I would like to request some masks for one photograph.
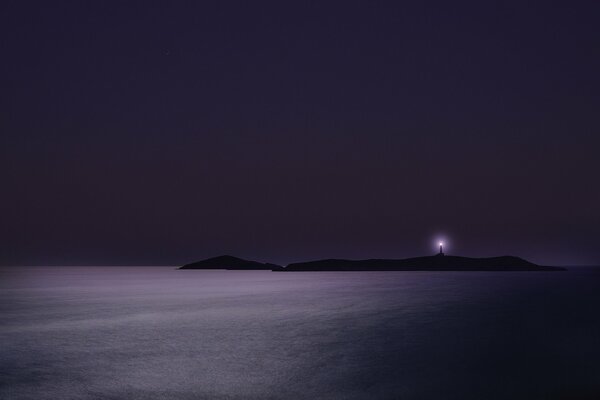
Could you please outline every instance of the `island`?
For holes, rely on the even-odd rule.
[[[184,265],[178,269],[200,269],[205,270],[209,269],[232,270],[265,270],[277,272],[308,272],[331,271],[563,271],[567,269],[561,267],[545,266],[538,265],[516,256],[506,256],[479,258],[446,255],[441,252],[435,255],[402,259],[370,259],[362,260],[328,259],[294,263],[290,264],[285,267],[276,264],[253,261],[227,255],[220,256]]]
[[[244,259],[228,255],[224,255],[215,257],[187,264],[178,269],[202,269],[204,270],[208,269],[231,270],[264,270],[273,271],[281,269],[282,267],[278,265],[270,263],[263,263]]]
[[[449,256],[442,254],[436,255],[402,259],[376,259],[358,260],[330,259],[293,263],[280,270],[290,272],[313,271],[562,271],[566,269],[559,267],[541,266],[515,256],[504,256],[484,258],[476,258],[456,256]]]

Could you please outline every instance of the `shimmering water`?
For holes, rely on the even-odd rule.
[[[600,268],[574,268],[566,272],[373,272],[289,273],[218,271],[180,271],[167,267],[50,267],[0,269],[0,399],[462,399],[600,399]]]

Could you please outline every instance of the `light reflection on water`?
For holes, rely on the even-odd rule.
[[[600,269],[574,268],[566,272],[372,272],[276,273],[257,271],[179,271],[169,267],[36,267],[0,269],[0,399],[196,399],[200,398],[255,399],[273,398],[330,399],[396,398],[423,399],[593,398],[600,393],[600,312]]]

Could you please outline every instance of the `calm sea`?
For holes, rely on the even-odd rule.
[[[600,399],[600,268],[575,267],[566,272],[359,272],[289,273],[218,271],[178,271],[171,267],[34,267],[0,269],[0,399],[422,399]]]

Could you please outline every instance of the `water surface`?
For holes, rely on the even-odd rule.
[[[259,271],[178,271],[171,267],[35,267],[0,269],[0,399],[368,399],[585,399],[600,398],[600,269],[575,267],[566,272],[330,272],[275,273]]]

